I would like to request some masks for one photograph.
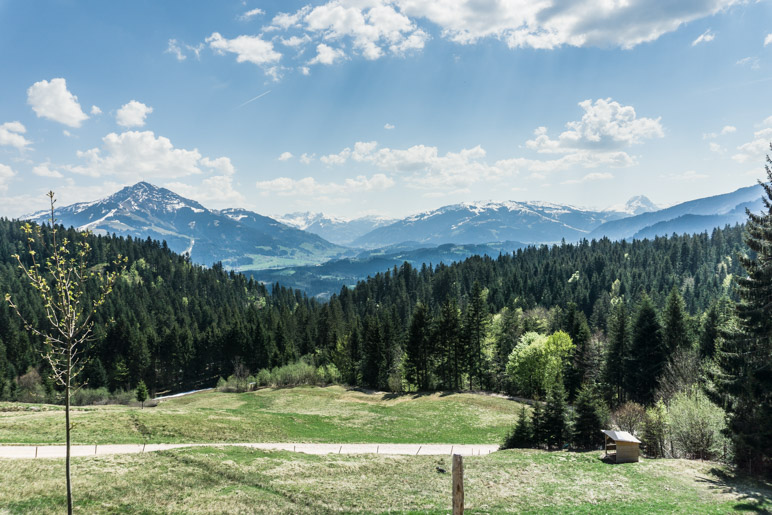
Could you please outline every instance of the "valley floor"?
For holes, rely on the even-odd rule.
[[[86,457],[73,459],[73,491],[76,513],[312,513],[347,512],[371,513],[396,512],[447,513],[450,508],[450,457],[361,455],[312,455],[234,447],[194,447],[145,454]],[[464,458],[466,509],[473,513],[717,513],[762,512],[772,509],[772,485],[737,477],[722,466],[707,462],[679,460],[644,460],[636,464],[610,465],[600,460],[601,452],[574,453],[515,450]],[[44,460],[0,460],[0,513],[60,513],[65,505],[63,459]]]

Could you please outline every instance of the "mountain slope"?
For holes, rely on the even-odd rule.
[[[483,202],[456,204],[411,216],[387,226],[376,229],[353,241],[353,245],[366,248],[373,248],[408,241],[414,241],[424,245],[451,243],[462,244],[478,244],[502,241],[518,241],[528,243],[547,243],[558,242],[562,239],[573,241],[587,236],[592,229],[607,221],[624,217],[623,213],[585,210],[571,206],[542,202]]]
[[[208,265],[220,261],[226,266],[248,269],[319,263],[342,254],[346,250],[319,237],[285,225],[267,217],[243,210],[228,210],[221,212],[207,209],[199,203],[180,196],[169,190],[141,181],[102,200],[75,204],[57,209],[55,213],[58,223],[83,229],[88,229],[97,234],[111,233],[143,239],[150,238],[166,241],[170,249],[179,253],[188,253],[193,262]],[[49,214],[42,212],[25,217],[40,222],[46,222]]]
[[[322,213],[315,213],[305,212],[303,213],[291,213],[273,217],[277,220],[287,225],[318,235],[331,242],[342,245],[348,245],[361,236],[379,227],[391,224],[397,220],[379,216],[367,216],[354,219],[349,219],[327,216]]]
[[[760,208],[762,191],[760,186],[756,185],[739,189],[733,192],[689,201],[661,210],[606,222],[593,230],[588,237],[597,239],[605,236],[613,240],[631,238],[650,237],[675,233],[683,233],[702,232],[713,228],[745,221],[744,206],[756,211]]]

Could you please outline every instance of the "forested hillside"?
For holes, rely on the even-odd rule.
[[[90,235],[95,267],[110,262],[118,253],[129,257],[128,267],[100,312],[85,374],[90,387],[133,388],[141,378],[155,391],[213,384],[218,377],[230,374],[237,356],[251,371],[291,363],[306,355],[315,365],[334,364],[348,383],[382,388],[452,388],[463,385],[500,390],[513,388],[504,371],[509,354],[523,332],[551,333],[563,328],[576,339],[572,318],[585,319],[594,342],[604,347],[612,306],[621,302],[632,310],[645,291],[659,310],[673,287],[682,295],[688,312],[690,335],[700,337],[703,314],[730,290],[731,277],[739,271],[735,256],[743,247],[740,226],[700,235],[616,243],[605,240],[550,247],[532,247],[496,258],[476,257],[448,266],[414,268],[407,264],[366,280],[322,304],[276,284],[270,294],[264,286],[216,266],[210,269],[194,265],[158,242]],[[9,397],[15,378],[34,366],[46,374],[39,353],[41,342],[30,338],[9,308],[0,309],[0,377],[4,378],[3,396]],[[0,222],[0,290],[12,293],[24,311],[40,319],[42,306],[21,278],[12,257],[21,247],[20,223],[4,220]],[[423,358],[415,357],[416,330],[425,335]]]

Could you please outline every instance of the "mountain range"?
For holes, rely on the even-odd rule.
[[[644,196],[633,197],[626,204],[605,210],[591,210],[549,202],[474,202],[450,205],[397,220],[372,216],[350,220],[327,216],[321,213],[293,213],[272,218],[241,208],[213,210],[164,188],[141,181],[103,199],[57,208],[55,215],[59,223],[95,232],[164,240],[173,251],[189,254],[191,261],[206,265],[221,262],[228,268],[243,271],[285,268],[282,272],[260,273],[260,279],[270,281],[296,274],[291,282],[308,290],[326,290],[333,285],[347,284],[404,261],[414,264],[456,261],[474,254],[506,252],[528,245],[607,237],[614,240],[708,231],[714,228],[746,221],[745,209],[761,210],[761,186],[752,186],[729,193],[690,201],[660,209]],[[40,212],[24,217],[39,222],[48,222],[48,212]],[[310,287],[315,278],[324,277],[327,282]]]
[[[101,200],[75,204],[56,209],[55,214],[58,223],[99,234],[113,233],[117,235],[165,240],[170,249],[181,254],[187,253],[193,262],[209,265],[219,261],[229,268],[261,268],[319,263],[348,255],[347,249],[331,243],[316,235],[288,226],[270,218],[246,210],[232,209],[220,211],[207,209],[197,202],[180,196],[166,188],[160,188],[146,182],[139,182]],[[22,218],[44,223],[49,221],[50,212],[42,211]]]

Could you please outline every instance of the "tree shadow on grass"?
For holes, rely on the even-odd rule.
[[[736,495],[739,502],[733,506],[735,510],[768,514],[772,514],[772,485],[760,479],[745,475],[738,472],[725,470],[713,467],[709,472],[714,477],[698,477],[697,481],[709,484],[709,488],[718,490],[722,493]]]

